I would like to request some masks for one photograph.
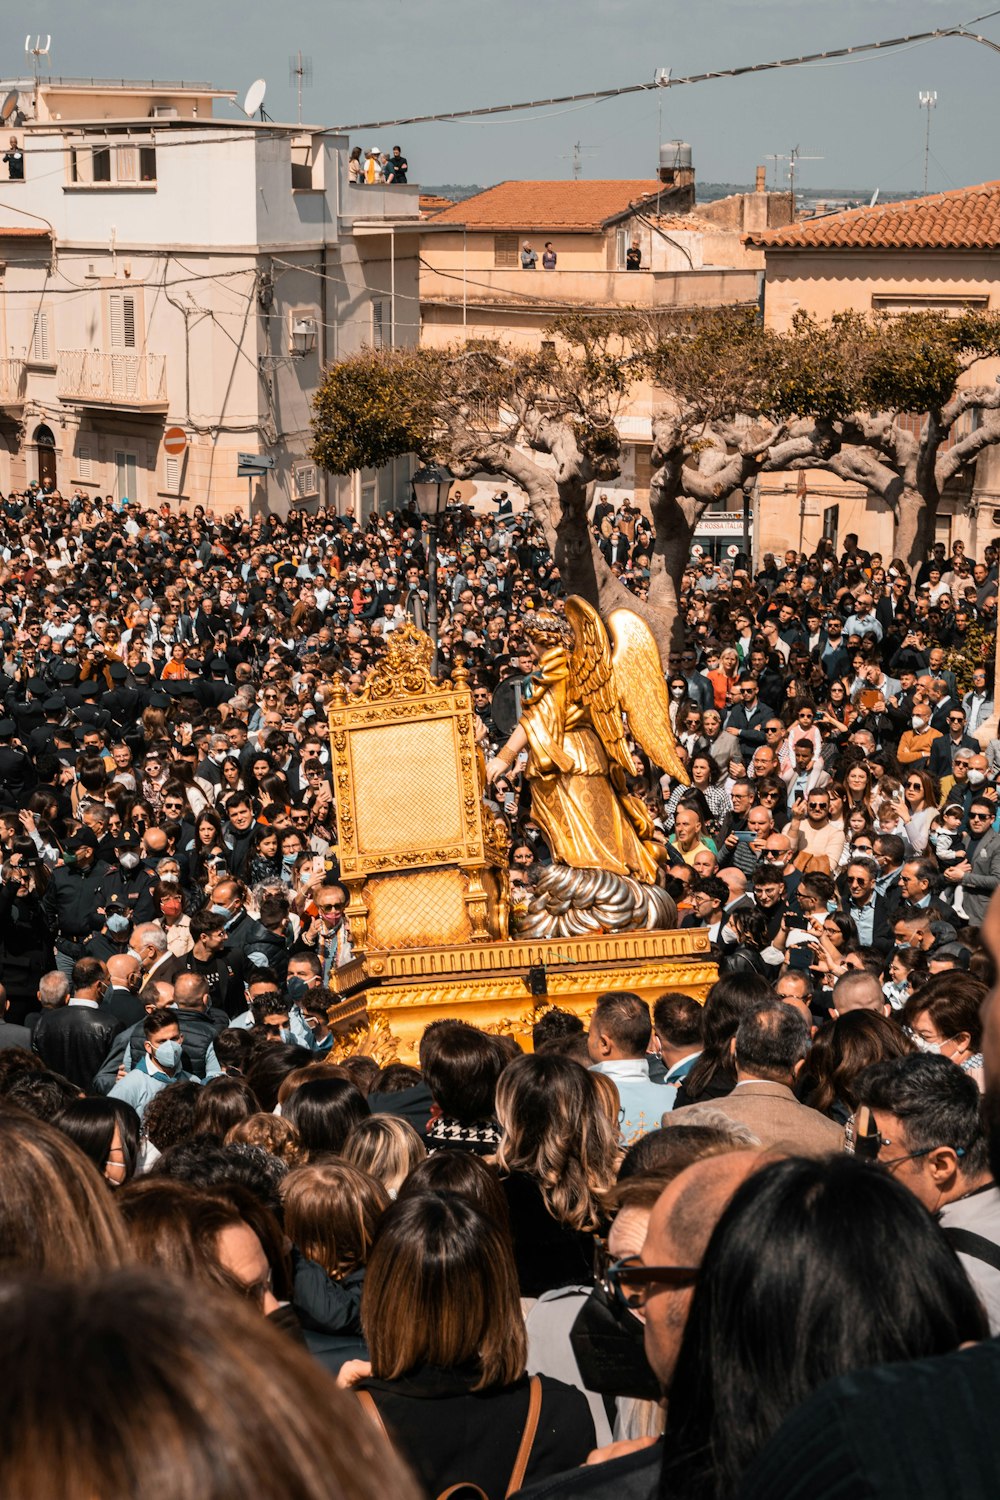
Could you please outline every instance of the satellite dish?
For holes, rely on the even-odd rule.
[[[19,96],[17,90],[11,90],[7,94],[0,106],[0,123],[7,123],[17,110]]]
[[[243,111],[248,118],[252,118],[263,103],[266,91],[266,80],[257,78],[249,88],[244,99],[242,107]]]
[[[870,201],[869,207],[874,207],[876,204],[879,197],[880,189],[876,188],[874,192]]]

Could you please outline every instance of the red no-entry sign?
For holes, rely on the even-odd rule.
[[[164,435],[163,444],[165,451],[169,454],[176,455],[184,452],[187,445],[187,434],[181,427],[175,426],[167,429]]]

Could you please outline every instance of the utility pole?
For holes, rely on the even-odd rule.
[[[928,188],[929,159],[930,147],[931,113],[937,102],[937,91],[920,91],[918,97],[920,107],[926,110],[926,119],[923,190],[926,195]]]

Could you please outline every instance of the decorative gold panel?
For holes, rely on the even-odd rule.
[[[445,866],[485,867],[494,864],[496,835],[485,824],[475,737],[475,717],[466,670],[458,664],[452,678],[436,682],[430,675],[431,642],[408,622],[391,633],[385,659],[377,665],[362,693],[349,699],[342,683],[337,682],[328,714],[342,877],[350,884],[377,873]],[[351,915],[353,933],[364,906],[363,886],[359,886]],[[499,929],[481,936],[500,936]]]

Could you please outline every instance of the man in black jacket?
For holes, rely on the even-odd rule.
[[[743,673],[739,678],[737,688],[739,700],[729,714],[726,727],[737,735],[744,764],[749,764],[756,746],[767,743],[763,726],[770,715],[758,700],[758,683],[750,673]]]
[[[100,908],[104,907],[108,898],[107,885],[111,874],[110,867],[97,857],[98,840],[91,828],[84,826],[68,838],[66,848],[67,861],[53,870],[42,901],[42,914],[53,936],[56,950],[55,963],[60,972],[70,977],[75,961],[83,955],[83,945],[101,925]]]
[[[96,1074],[116,1035],[123,1029],[121,1021],[100,1002],[110,982],[104,962],[84,957],[74,964],[71,977],[72,993],[65,1006],[42,1013],[33,1031],[33,1049],[50,1069],[61,1074],[84,1091],[91,1091]]]

